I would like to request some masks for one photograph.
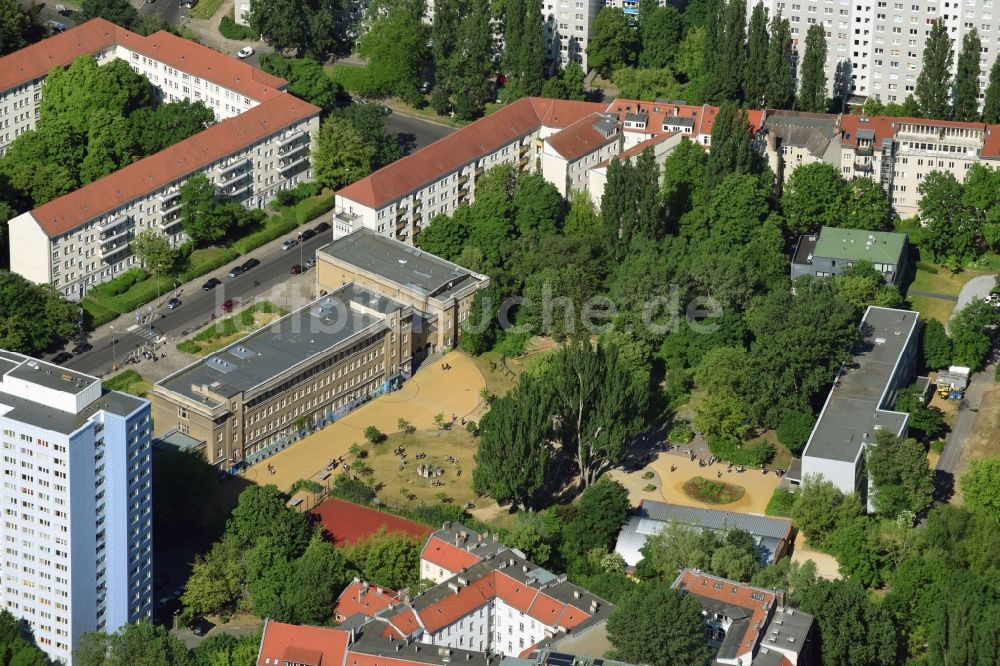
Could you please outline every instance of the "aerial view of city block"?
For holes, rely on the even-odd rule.
[[[0,666],[971,666],[1000,664],[1000,10],[989,0],[884,0],[337,0],[0,0],[0,502]]]

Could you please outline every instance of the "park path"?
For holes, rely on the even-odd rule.
[[[346,456],[351,444],[364,441],[363,430],[372,425],[387,433],[396,432],[399,418],[405,419],[418,429],[432,429],[434,416],[441,413],[450,421],[453,414],[459,418],[478,418],[483,403],[479,393],[486,385],[485,378],[470,357],[462,353],[454,352],[423,367],[397,391],[378,397],[323,429],[315,432],[249,469],[243,476],[248,481],[259,484],[273,484],[283,491],[287,490],[298,480],[312,478],[324,469],[330,459]],[[448,370],[441,369],[443,361],[452,367]],[[268,465],[273,468],[274,474],[268,472]]]

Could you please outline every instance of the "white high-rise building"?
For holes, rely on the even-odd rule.
[[[0,440],[3,450],[3,521],[0,533],[2,537],[0,606],[29,624],[36,643],[55,661],[69,664],[83,632],[98,630],[113,632],[121,626],[151,616],[152,531],[150,402],[103,388],[99,379],[0,349]]]
[[[579,63],[586,72],[588,68],[586,50],[592,23],[605,4],[602,0],[540,0],[546,41],[547,55],[550,61],[562,68],[572,61]]]
[[[885,103],[902,102],[915,91],[916,80],[921,68],[925,43],[933,23],[938,20],[945,21],[954,51],[953,75],[965,35],[976,28],[982,43],[980,65],[980,101],[984,98],[989,73],[1000,47],[1000,29],[993,16],[993,0],[763,0],[770,18],[779,12],[790,21],[793,47],[800,59],[804,53],[806,35],[811,24],[819,24],[825,27],[828,48],[826,72],[829,94],[843,97],[854,96],[856,103],[874,97]],[[756,2],[749,0],[748,18]]]

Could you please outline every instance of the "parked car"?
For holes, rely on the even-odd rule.
[[[304,266],[306,270],[313,268],[316,264],[316,260],[315,256],[312,256],[307,259]]]
[[[295,264],[290,268],[290,273],[293,275],[298,275],[302,273],[303,271],[303,267],[299,264]]]
[[[426,94],[430,92],[432,88],[432,84],[428,81],[423,81],[420,87],[420,93]]]
[[[176,297],[170,299],[165,306],[169,309],[175,309],[181,305],[182,301]]]
[[[92,345],[86,342],[82,342],[73,347],[72,353],[77,354],[81,354],[93,349]]]
[[[222,310],[227,313],[232,312],[237,305],[238,305],[238,301],[234,299],[229,299],[222,304]]]
[[[185,586],[182,585],[175,588],[172,593],[172,596],[179,599],[185,591]]]
[[[295,239],[288,239],[282,243],[281,248],[284,252],[298,245],[299,241]]]
[[[199,616],[193,619],[188,625],[188,628],[197,636],[201,637],[206,635],[215,625],[203,617]]]
[[[304,242],[316,236],[316,232],[312,229],[306,229],[299,234],[299,240]]]
[[[387,106],[382,105],[380,108],[382,115],[387,116],[391,114],[392,110]]]
[[[260,265],[260,261],[255,258],[250,258],[242,264],[242,268],[244,272],[248,271],[257,266]]]
[[[207,291],[214,289],[218,285],[222,284],[222,281],[217,278],[211,278],[202,286],[202,290]]]
[[[243,274],[244,270],[242,266],[235,266],[229,271],[228,276],[231,278],[235,278]]]
[[[73,354],[65,351],[59,353],[52,359],[52,363],[57,365],[61,365],[73,358]]]
[[[240,59],[245,59],[253,55],[254,51],[252,47],[247,46],[240,49],[236,56]]]
[[[187,0],[187,1],[181,4],[181,7],[189,9],[193,8],[197,3],[197,0]]]
[[[48,27],[55,33],[62,33],[66,31],[66,26],[59,22],[52,20],[47,22]]]
[[[331,225],[325,222],[323,222],[314,227],[312,230],[318,234],[331,230]]]

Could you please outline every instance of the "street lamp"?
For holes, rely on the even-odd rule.
[[[114,326],[110,326],[112,339],[113,357],[113,362],[112,371],[116,371],[118,369],[116,357],[116,339],[115,335]]]

